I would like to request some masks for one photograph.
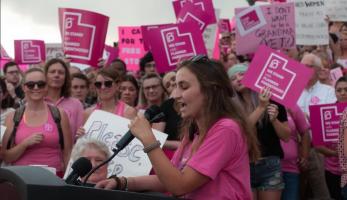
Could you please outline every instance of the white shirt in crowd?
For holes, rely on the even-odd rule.
[[[309,115],[309,106],[312,105],[335,103],[337,99],[336,100],[335,92],[334,88],[328,85],[324,84],[321,84],[318,80],[317,83],[312,86],[309,90],[305,89],[302,93],[299,99],[297,104],[299,105],[302,111],[308,115]]]

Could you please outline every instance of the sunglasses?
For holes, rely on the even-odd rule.
[[[45,87],[46,86],[46,82],[44,81],[35,81],[37,82],[33,81],[29,81],[23,84],[29,89],[32,90],[35,88],[35,84],[39,90],[40,89],[41,89]]]
[[[105,88],[111,88],[113,84],[113,81],[108,81],[100,82],[98,81],[94,83],[94,84],[96,88],[101,89],[102,87],[103,84]]]
[[[195,55],[197,56],[193,56],[190,60],[189,58],[189,61],[194,62],[209,62],[210,61],[208,57],[205,55]]]

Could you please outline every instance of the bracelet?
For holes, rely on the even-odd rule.
[[[123,177],[120,178],[124,179],[124,184],[122,189],[120,190],[128,191],[128,179],[127,178],[123,176]]]
[[[159,147],[160,147],[161,144],[159,140],[156,140],[155,142],[143,148],[143,151],[146,153],[148,153],[153,150]]]
[[[119,178],[115,175],[110,176],[108,179],[114,179],[115,180],[117,184],[115,189],[118,190],[120,190],[121,186],[121,182],[120,178]]]

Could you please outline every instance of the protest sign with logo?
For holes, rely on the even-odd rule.
[[[119,49],[118,48],[106,45],[105,45],[103,57],[106,61],[107,66],[108,65],[111,64],[111,63],[114,59],[118,58],[119,53]]]
[[[317,1],[299,0],[295,0],[295,10],[296,32],[296,44],[301,45],[325,45],[329,44],[329,40],[328,23],[326,20],[326,15],[325,11],[326,7],[324,1]]]
[[[312,135],[312,141],[315,146],[326,145],[333,143],[337,143],[339,134],[340,126],[340,119],[344,110],[347,106],[347,103],[338,103],[334,104],[329,104],[313,105],[309,107],[310,113],[310,119]]]
[[[230,33],[231,31],[231,25],[229,19],[220,19],[218,22],[218,28],[220,33]]]
[[[62,59],[64,58],[64,54],[62,46],[62,44],[58,43],[47,43],[46,46],[46,59],[47,61],[53,58],[57,58]]]
[[[46,60],[46,54],[45,45],[44,41],[40,40],[16,40],[14,41],[15,53],[15,62],[19,64],[36,64]]]
[[[174,70],[179,62],[186,58],[189,58],[195,55],[202,54],[206,55],[206,50],[202,36],[200,31],[196,24],[192,23],[186,23],[182,24],[178,24],[168,25],[167,26],[150,30],[149,33],[148,41],[151,47],[151,48],[158,72],[163,73],[169,71]]]
[[[338,68],[332,69],[330,71],[330,78],[332,83],[330,84],[334,86],[335,86],[336,83],[339,78],[343,76],[343,72],[341,68],[339,66]]]
[[[128,125],[130,122],[130,120],[111,113],[99,110],[95,110],[90,116],[84,126],[87,134],[80,139],[96,139],[103,142],[108,146],[110,151],[115,148],[117,143],[128,130],[129,130]],[[112,175],[123,176],[135,176],[148,175],[152,167],[152,166],[148,157],[143,151],[143,145],[136,137],[108,164],[108,176]],[[162,147],[166,140],[167,136],[168,135],[153,129],[152,130],[156,138],[156,139],[160,141]],[[70,160],[68,167],[65,173],[65,178],[71,171],[71,167],[72,161]]]
[[[346,22],[347,20],[347,0],[326,0],[325,2],[327,10],[326,14],[329,18],[330,21],[339,21]]]
[[[313,70],[298,62],[289,58],[289,57],[282,53],[265,46],[261,45],[257,51],[248,69],[243,78],[242,83],[246,86],[252,89],[257,92],[260,92],[262,88],[267,87],[271,89],[272,94],[271,99],[289,108],[291,108],[296,105],[296,103],[307,83],[313,74]]]
[[[177,1],[173,1],[173,5],[175,13],[177,19],[177,23],[182,23],[189,22],[196,23],[199,27],[202,33],[209,24],[213,24],[217,22],[212,0],[179,0]]]
[[[277,4],[258,6],[254,6],[247,8],[236,8],[235,11],[236,15],[235,17],[237,26],[236,31],[236,52],[241,55],[255,52],[259,45],[265,45],[275,49],[290,49],[295,47],[295,38],[294,3],[280,3],[282,4]]]
[[[151,50],[150,49],[150,45],[149,47],[147,36],[148,38],[148,32],[152,29],[163,27],[167,26],[168,25],[173,25],[171,24],[160,24],[156,25],[145,25],[141,26],[141,30],[143,41],[144,50],[147,51]]]
[[[63,44],[63,50],[67,58],[71,58],[71,63],[78,63],[84,65],[88,65],[93,67],[97,67],[98,61],[102,57],[104,48],[105,41],[108,25],[109,17],[101,14],[89,11],[77,9],[65,8],[59,8],[59,21]]]
[[[119,58],[123,60],[127,65],[127,69],[131,71],[138,71],[139,69],[139,64],[140,58],[142,58],[145,53],[142,36],[141,29],[139,26],[131,26],[125,27],[118,27],[119,35],[118,45],[119,49]]]

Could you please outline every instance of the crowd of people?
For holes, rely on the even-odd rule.
[[[251,55],[237,55],[235,47],[235,32],[222,33],[220,39],[221,56],[219,60],[214,60],[203,55],[198,55],[180,62],[176,70],[161,74],[157,73],[156,64],[150,51],[141,59],[138,74],[128,71],[125,63],[119,57],[107,65],[101,58],[99,65],[83,71],[73,65],[69,60],[53,59],[49,60],[42,66],[38,65],[22,73],[17,63],[10,61],[3,66],[4,76],[0,78],[1,108],[1,123],[6,129],[1,145],[1,157],[2,165],[29,165],[42,164],[56,169],[56,175],[62,177],[66,169],[69,159],[76,160],[82,156],[90,159],[93,167],[110,157],[108,147],[100,141],[83,138],[86,133],[82,126],[94,110],[102,110],[130,119],[129,128],[135,137],[141,141],[153,167],[152,175],[136,177],[107,177],[107,167],[101,168],[88,180],[98,188],[137,191],[153,191],[190,199],[257,199],[261,200],[276,199],[288,200],[303,199],[347,199],[347,143],[345,139],[347,130],[347,108],[341,118],[339,140],[328,146],[313,146],[311,130],[309,106],[318,104],[339,103],[347,102],[347,76],[343,76],[335,82],[330,78],[330,70],[340,68],[345,75],[347,71],[347,23],[330,23],[330,44],[325,46],[296,46],[298,48],[281,51],[310,68],[314,71],[294,108],[288,108],[272,100],[272,88],[265,87],[258,93],[246,87],[242,81],[252,59]],[[165,114],[165,121],[151,124],[143,116],[145,110],[154,105],[158,105]],[[169,135],[162,150],[151,129],[157,129]]]

